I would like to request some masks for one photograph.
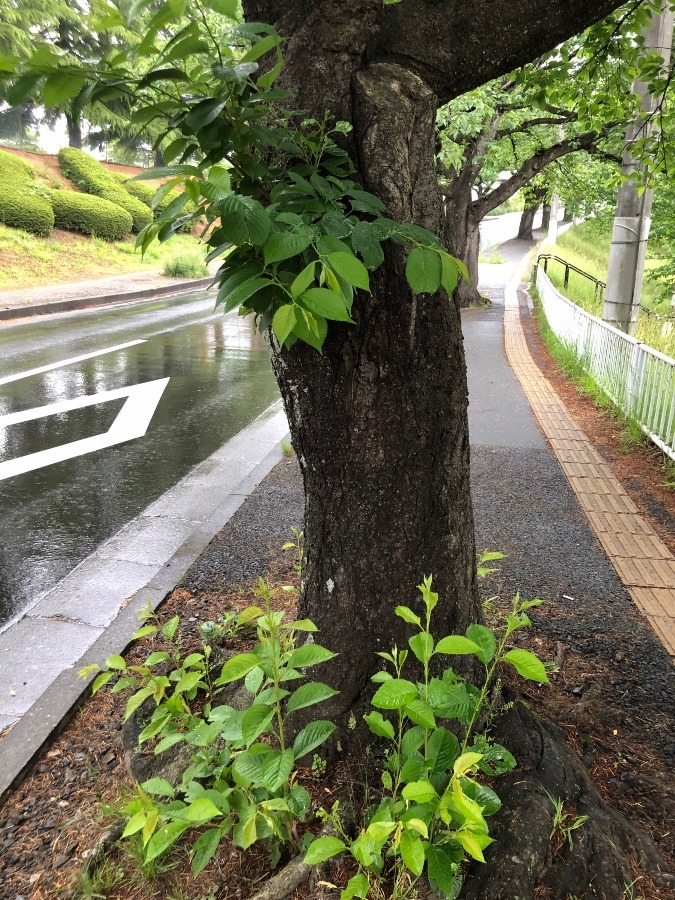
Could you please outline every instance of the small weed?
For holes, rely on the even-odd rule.
[[[196,253],[180,253],[166,260],[163,269],[164,276],[191,278],[205,277],[207,274],[206,266],[202,257]]]
[[[550,836],[554,844],[554,853],[558,853],[566,842],[571,852],[573,849],[573,832],[584,824],[588,819],[588,815],[583,815],[575,817],[573,813],[566,811],[563,799],[556,798],[546,791],[546,794],[553,807],[553,811],[552,826]]]
[[[280,446],[283,454],[286,458],[294,454],[294,449],[292,443],[288,439],[284,438],[280,441]]]
[[[498,264],[502,264],[506,261],[501,254],[495,248],[479,255],[479,262],[485,264],[497,265]]]
[[[122,868],[114,864],[104,855],[90,870],[86,869],[81,874],[79,883],[74,890],[74,900],[97,900],[108,897],[110,891],[124,881],[125,874]]]

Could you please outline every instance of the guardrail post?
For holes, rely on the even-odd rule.
[[[626,383],[626,410],[629,416],[633,418],[639,418],[639,408],[643,384],[646,360],[646,354],[642,351],[639,343],[635,343],[632,348],[628,369]]]
[[[567,288],[569,283],[569,264],[565,263],[564,287],[565,288]]]

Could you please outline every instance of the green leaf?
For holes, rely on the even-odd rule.
[[[302,668],[316,665],[334,658],[337,654],[319,645],[312,643],[307,643],[297,648],[290,654],[287,665],[292,668]]]
[[[142,789],[148,794],[173,798],[175,793],[173,786],[165,779],[161,778],[153,778],[141,784]]]
[[[263,245],[263,249],[265,265],[269,265],[273,263],[283,261],[299,255],[312,243],[312,235],[308,233],[286,232],[278,232],[269,236]]]
[[[528,651],[516,648],[508,651],[503,658],[513,666],[521,677],[540,683],[549,683],[549,681],[544,665],[536,655]]]
[[[256,278],[245,282],[232,289],[224,299],[224,312],[228,312],[240,305],[243,304],[262,289],[268,287],[274,283],[266,278]],[[218,303],[220,303],[220,290],[219,295]]]
[[[407,800],[412,802],[424,804],[432,800],[438,796],[434,787],[429,781],[415,781],[405,785],[402,791],[402,796]]]
[[[446,728],[438,727],[430,736],[427,744],[426,761],[429,771],[429,776],[446,772],[450,769],[459,753],[459,745],[456,736]]]
[[[262,786],[273,793],[277,792],[288,780],[294,764],[294,750],[288,749],[282,752],[275,751],[267,756],[262,763],[260,779]]]
[[[220,222],[220,229],[226,238],[236,244],[249,240],[254,246],[264,245],[270,232],[271,224],[268,214],[262,205],[251,197],[234,194],[229,194],[217,205],[221,213]]]
[[[126,669],[126,663],[123,657],[117,654],[113,654],[106,659],[105,664],[109,669],[113,669],[123,671]]]
[[[415,875],[419,877],[424,869],[425,855],[423,843],[418,835],[409,831],[404,831],[400,836],[399,850],[403,861],[407,868]]]
[[[449,655],[466,655],[473,654],[479,659],[483,649],[475,642],[465,637],[458,635],[452,635],[441,639],[436,645],[434,652]]]
[[[412,651],[418,660],[422,663],[428,662],[433,655],[434,649],[434,643],[432,635],[427,632],[420,632],[409,639],[408,643]]]
[[[314,705],[332,697],[340,693],[322,682],[311,682],[303,685],[294,691],[287,701],[286,712],[290,713],[309,706]]]
[[[410,624],[421,625],[420,617],[417,615],[407,606],[400,605],[395,608],[395,614]]]
[[[393,725],[390,721],[384,719],[380,712],[375,711],[363,717],[372,733],[379,736],[394,740],[395,735]]]
[[[436,727],[436,722],[433,712],[426,702],[421,699],[415,699],[404,706],[403,710],[410,720],[416,724],[428,729],[432,729]]]
[[[462,884],[461,878],[456,874],[457,866],[454,860],[442,849],[430,844],[426,847],[427,869],[428,876],[432,884],[441,895],[449,900],[454,900],[458,897]]]
[[[145,825],[147,818],[147,812],[143,809],[136,813],[128,822],[122,834],[122,837],[128,837],[140,831]]]
[[[325,742],[334,731],[336,726],[332,722],[325,720],[317,720],[309,724],[299,732],[295,740],[293,748],[293,754],[297,760]]]
[[[239,0],[204,0],[204,5],[208,8],[225,17],[235,21],[239,21]]]
[[[406,277],[411,288],[416,293],[435,293],[440,286],[442,273],[441,260],[438,251],[417,247],[409,253],[406,269]]]
[[[455,837],[472,858],[484,864],[485,860],[482,850],[494,840],[487,835],[466,830],[455,831]]]
[[[345,843],[337,837],[327,836],[315,839],[309,847],[304,858],[305,865],[316,865],[334,857],[347,849]]]
[[[440,253],[441,265],[441,284],[451,298],[458,282],[459,275],[459,271],[454,258],[445,253]]]
[[[478,624],[472,624],[467,628],[466,633],[467,638],[477,644],[481,650],[481,654],[476,654],[479,660],[486,665],[494,658],[496,647],[495,639],[493,634],[489,629],[482,625]]]
[[[326,319],[353,323],[346,306],[344,297],[340,294],[326,288],[310,288],[298,298],[310,311],[319,315]]]
[[[85,82],[84,76],[80,75],[65,73],[55,73],[46,78],[43,89],[41,98],[45,107],[47,108],[55,106],[71,99],[81,90]]]
[[[316,260],[307,265],[293,281],[290,288],[292,296],[295,298],[299,297],[315,280]]]
[[[244,653],[234,656],[225,662],[218,680],[219,684],[227,684],[244,677],[249,671],[258,666],[260,661],[257,657],[250,653]]]
[[[242,736],[247,745],[252,744],[262,732],[266,731],[274,715],[274,708],[265,704],[257,704],[248,708],[244,713],[242,720]]]
[[[297,323],[296,307],[293,303],[280,306],[275,313],[272,322],[272,329],[280,345],[283,345],[295,327]]]
[[[202,681],[203,676],[201,672],[188,672],[181,677],[175,688],[175,694],[190,692]]]
[[[366,267],[352,254],[345,252],[337,252],[331,254],[327,257],[329,264],[336,274],[355,287],[368,291],[370,291],[369,276]]]
[[[378,268],[384,261],[384,254],[378,238],[376,229],[371,227],[371,223],[360,221],[353,228],[350,239],[353,249],[360,254],[367,269],[374,270]]]
[[[375,694],[371,702],[373,706],[383,709],[400,709],[418,697],[418,689],[414,684],[404,679],[392,679],[382,684]]]
[[[365,900],[369,887],[368,877],[365,873],[361,872],[349,879],[346,887],[341,893],[340,900],[351,900],[355,897]]]
[[[182,815],[186,820],[192,823],[203,823],[222,815],[221,810],[207,797],[202,796],[194,800],[185,810]]]
[[[479,763],[482,758],[483,754],[474,752],[465,752],[459,757],[455,761],[453,765],[453,771],[456,776],[462,776]]]
[[[98,690],[111,680],[115,676],[115,672],[109,671],[107,672],[103,672],[97,676],[97,677],[93,682],[91,690],[92,690],[92,695],[98,692]]]
[[[191,851],[191,860],[193,875],[197,875],[205,868],[216,852],[222,836],[221,832],[217,827],[206,831],[197,839]]]
[[[150,862],[171,847],[180,837],[183,832],[189,827],[189,823],[185,822],[174,821],[161,827],[153,836],[148,843],[146,850],[146,862]]]

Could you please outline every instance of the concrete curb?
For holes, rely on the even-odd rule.
[[[5,321],[27,318],[32,316],[71,311],[105,305],[118,302],[130,302],[142,300],[148,300],[177,294],[190,293],[207,290],[213,283],[213,277],[208,277],[169,285],[135,291],[124,292],[63,300],[59,300],[51,302],[0,309],[0,321]]]
[[[119,603],[111,621],[100,629],[76,661],[65,665],[0,741],[0,804],[22,778],[26,771],[48,741],[63,729],[85,696],[89,682],[76,677],[80,668],[94,662],[100,663],[113,653],[123,653],[138,626],[138,614],[149,602],[155,610],[207,546],[283,456],[279,443],[289,432],[279,400],[249,426],[225,444],[96,551],[60,583],[76,581],[79,568],[84,573],[97,560],[104,570],[115,548],[126,540],[127,547],[142,546],[141,528],[151,529],[158,521],[187,526],[187,533],[174,552],[168,552],[152,575],[126,599]],[[50,601],[48,595],[37,602],[17,624],[35,628],[40,623],[93,629],[85,620],[86,608],[82,607],[82,616],[60,612],[39,614],[39,608]],[[229,473],[229,487],[225,485],[214,509],[213,496],[222,472]],[[190,492],[197,498],[192,510],[184,510],[184,498]],[[172,493],[177,497],[177,511],[171,517]],[[40,666],[40,660],[31,657],[32,662]],[[64,592],[57,584],[54,593]],[[28,654],[39,653],[33,646]]]

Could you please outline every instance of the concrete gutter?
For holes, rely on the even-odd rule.
[[[110,654],[123,652],[138,626],[138,612],[150,603],[156,609],[210,542],[282,457],[280,442],[289,432],[282,404],[278,401],[109,539],[0,634],[0,730],[7,729],[0,741],[0,803],[21,779],[25,771],[50,738],[64,727],[85,693],[88,683],[76,677],[80,668],[93,662],[102,663]]]
[[[148,288],[136,291],[121,291],[109,294],[97,295],[59,300],[44,303],[28,304],[0,309],[0,321],[5,321],[25,318],[36,315],[41,315],[78,310],[115,303],[120,303],[147,300],[173,295],[190,293],[207,290],[213,283],[213,277],[205,277],[153,288]]]

